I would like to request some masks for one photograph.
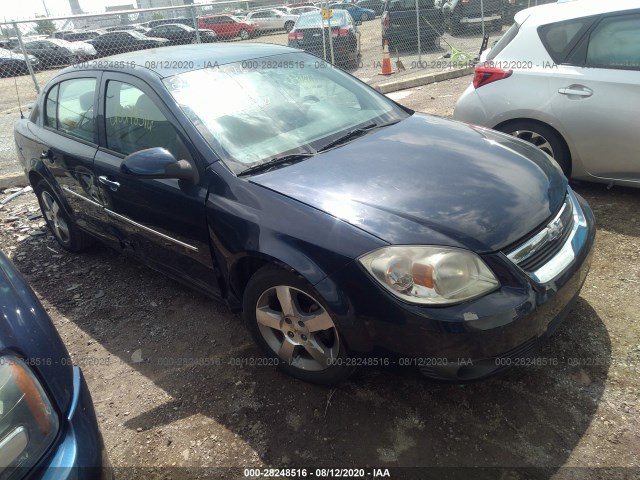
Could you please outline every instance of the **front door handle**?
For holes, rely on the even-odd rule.
[[[592,90],[586,87],[579,85],[570,85],[572,86],[558,89],[558,93],[565,95],[571,96],[588,97],[592,96],[593,92]]]
[[[100,183],[110,188],[110,190],[115,191],[113,192],[117,191],[120,186],[120,183],[115,181],[110,180],[107,176],[99,176],[98,179]]]

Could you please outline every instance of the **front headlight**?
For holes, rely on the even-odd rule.
[[[50,402],[36,377],[21,359],[11,356],[1,356],[0,361],[0,477],[4,479],[33,467],[50,446],[57,434],[59,425],[57,416]]]
[[[408,302],[426,305],[448,305],[463,302],[483,295],[499,287],[499,282],[491,271],[476,253],[457,248],[433,246],[391,246],[378,249],[357,259],[379,283],[396,296]]]

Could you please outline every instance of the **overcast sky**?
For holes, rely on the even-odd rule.
[[[45,6],[52,16],[70,15],[71,11],[68,0],[0,0],[0,22],[8,21],[14,19],[19,20],[33,18],[37,15],[45,15]],[[130,5],[136,5],[136,0],[79,0],[80,6],[85,13],[95,13],[104,12],[106,6]],[[201,0],[196,0],[196,3],[206,3]]]

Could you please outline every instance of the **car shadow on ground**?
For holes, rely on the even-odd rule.
[[[352,379],[334,388],[307,384],[285,376],[263,362],[263,356],[253,344],[239,317],[227,313],[226,307],[188,289],[104,247],[95,246],[84,254],[51,256],[49,249],[61,250],[49,237],[20,243],[15,256],[27,259],[16,263],[47,304],[76,325],[114,356],[164,391],[168,398],[138,412],[124,401],[138,389],[129,377],[116,375],[107,367],[84,367],[97,406],[108,402],[117,411],[132,410],[120,427],[135,432],[166,432],[174,422],[186,422],[191,418],[210,418],[230,435],[227,446],[239,440],[261,460],[276,467],[395,467],[399,466],[472,467],[539,467],[544,477],[565,463],[589,426],[603,394],[611,357],[611,345],[607,329],[594,309],[582,297],[554,336],[541,342],[534,361],[491,380],[465,385],[433,383],[408,368],[362,368]],[[38,260],[44,254],[63,280],[52,283]],[[190,435],[208,439],[207,426],[191,423]],[[78,358],[90,351],[66,338]],[[118,398],[106,398],[102,384],[108,384]],[[403,478],[420,477],[419,472],[403,471]],[[135,364],[130,352],[142,350]],[[495,472],[488,471],[487,478],[496,478]],[[482,472],[474,472],[474,478],[482,478]],[[235,466],[246,465],[241,458]],[[118,456],[120,447],[112,447]]]
[[[572,187],[587,200],[594,212],[598,229],[602,231],[614,232],[629,236],[640,237],[640,197],[638,189],[632,188],[615,186],[611,189],[605,184],[601,184],[581,182],[572,182]]]

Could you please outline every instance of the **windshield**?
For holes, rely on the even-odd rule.
[[[178,104],[229,168],[237,174],[247,169],[281,156],[296,153],[313,153],[355,128],[372,125],[381,126],[404,119],[408,114],[388,99],[340,70],[317,58],[303,53],[294,53],[267,57],[182,73],[164,80],[165,84]]]

